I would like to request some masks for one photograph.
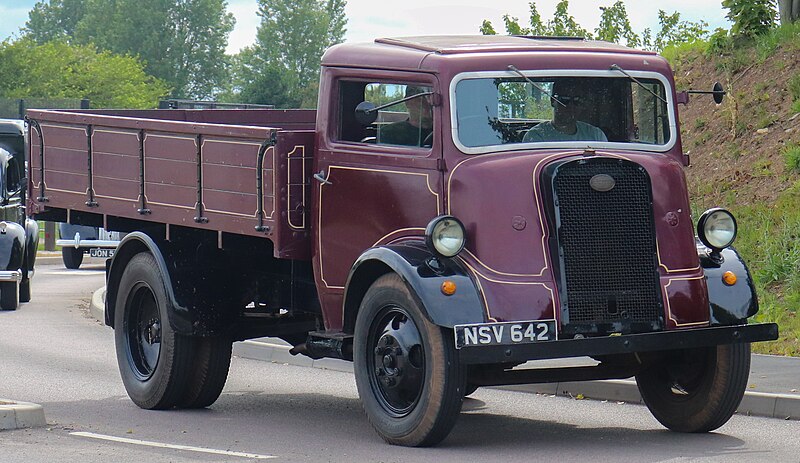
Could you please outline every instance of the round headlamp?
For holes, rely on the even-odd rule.
[[[737,232],[737,224],[735,218],[729,211],[719,208],[714,208],[703,213],[698,222],[697,229],[698,236],[702,243],[713,250],[719,251],[729,246],[734,242]]]
[[[463,224],[456,218],[448,215],[445,215],[434,218],[427,226],[425,235],[426,241],[426,245],[434,252],[444,257],[452,257],[458,254],[464,248],[466,235]]]

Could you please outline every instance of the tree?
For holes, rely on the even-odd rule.
[[[778,4],[780,15],[781,24],[786,25],[798,21],[800,18],[800,0],[779,0]]]
[[[67,40],[72,37],[78,22],[84,15],[86,0],[49,0],[37,2],[29,13],[29,19],[26,24],[25,29],[30,37],[40,44],[56,39]]]
[[[280,107],[315,107],[316,103],[321,57],[327,48],[343,41],[347,19],[344,12],[346,0],[258,0],[261,23],[258,28],[256,44],[252,48],[244,50],[237,59],[239,63],[235,71],[239,74],[236,79],[240,84],[239,97],[242,102],[247,95],[258,99],[246,101],[253,103],[274,104]],[[274,81],[264,78],[261,73],[268,73]],[[259,99],[269,96],[272,101]]]
[[[581,37],[591,39],[592,35],[575,22],[574,17],[568,14],[568,0],[562,0],[557,4],[553,19],[544,24],[534,2],[529,3],[530,13],[529,19],[531,27],[527,28],[520,26],[518,18],[507,15],[502,16],[507,35],[561,36]],[[490,21],[484,20],[479,30],[484,35],[495,35],[496,31]]]
[[[92,44],[115,53],[137,55],[143,60],[149,73],[170,83],[173,88],[172,97],[206,98],[213,95],[227,79],[227,60],[224,52],[234,23],[234,17],[226,11],[226,0],[52,0],[48,2],[40,1],[31,12],[26,27],[26,33],[40,43],[62,36],[74,44]]]
[[[648,28],[643,32],[641,44],[644,48],[658,51],[662,51],[666,46],[683,43],[689,43],[703,39],[709,35],[708,23],[702,20],[698,22],[682,21],[680,18],[680,13],[676,11],[668,15],[661,9],[658,13],[660,29],[656,34],[654,40],[651,36],[651,32]]]
[[[595,29],[596,39],[611,42],[618,43],[624,38],[628,47],[638,47],[641,43],[638,35],[633,31],[623,1],[617,1],[610,7],[600,7],[601,11],[601,19],[598,28]]]
[[[774,7],[773,0],[723,0],[721,5],[729,10],[726,17],[732,21],[733,25],[731,29],[731,34],[735,36],[754,37],[768,31],[774,24],[777,13]]]
[[[556,8],[553,19],[547,23],[548,35],[558,36],[581,37],[591,40],[592,36],[587,30],[582,28],[568,12],[569,0],[561,0],[556,6]]]
[[[28,37],[13,42],[7,41],[0,43],[0,96],[8,98],[88,98],[94,107],[109,108],[153,108],[157,106],[158,100],[169,93],[169,86],[164,82],[146,74],[142,63],[136,57],[115,55],[107,51],[99,51],[92,45],[71,45],[61,41],[51,41],[40,46]]]

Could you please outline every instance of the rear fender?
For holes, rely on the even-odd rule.
[[[158,245],[150,236],[140,232],[128,233],[120,243],[113,257],[107,265],[106,274],[105,324],[114,328],[114,315],[116,308],[117,292],[122,275],[128,262],[137,254],[141,252],[147,252],[153,255],[164,281],[165,290],[167,295],[169,321],[171,326],[177,333],[187,335],[194,334],[194,321],[187,307],[180,304],[177,300],[170,273],[161,248],[167,244]]]
[[[391,272],[398,274],[406,284],[430,321],[439,326],[450,328],[458,324],[480,323],[485,321],[485,310],[477,287],[464,269],[455,259],[437,258],[420,241],[372,248],[362,254],[353,266],[347,281],[344,308],[344,331],[353,333],[357,313],[363,298],[372,283],[381,275]],[[451,296],[444,295],[441,290],[442,282],[449,280],[456,284],[457,289],[455,294]]]
[[[735,249],[731,247],[721,250],[721,259],[714,259],[710,257],[710,250],[698,243],[698,252],[700,256],[700,261],[706,277],[709,296],[711,325],[734,325],[746,323],[748,318],[756,314],[759,308],[753,280],[745,263]],[[728,271],[733,272],[737,278],[736,283],[730,287],[723,282],[723,274]]]

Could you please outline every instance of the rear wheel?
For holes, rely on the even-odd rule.
[[[168,318],[168,302],[164,279],[152,255],[148,253],[140,253],[133,257],[124,269],[117,293],[115,316],[115,340],[118,365],[124,385],[132,401],[143,409],[166,409],[176,406],[183,396],[186,390],[194,353],[194,339],[177,334],[172,330]]]
[[[402,280],[396,274],[387,274],[379,279],[371,286],[362,302],[356,321],[354,351],[354,367],[357,386],[363,407],[370,422],[383,439],[392,444],[411,446],[435,445],[448,435],[455,423],[462,405],[466,381],[464,368],[458,361],[451,332],[430,323]]]
[[[743,397],[749,375],[750,363],[750,343],[741,343],[678,351],[649,368],[636,376],[637,384],[644,401],[656,419],[666,427],[674,431],[695,433],[712,431],[726,423],[737,409]]]
[[[62,247],[62,259],[64,264],[66,268],[71,269],[78,269],[82,262],[84,254],[82,249],[77,249],[73,247]]]
[[[214,403],[222,392],[228,375],[232,352],[232,342],[225,338],[219,337],[195,338],[195,352],[190,370],[187,388],[183,396],[179,401],[178,406],[184,408],[204,408]]]
[[[13,281],[11,282],[4,282],[0,283],[0,309],[5,310],[17,310],[19,299],[19,283]]]

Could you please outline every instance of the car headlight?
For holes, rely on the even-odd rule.
[[[465,244],[465,232],[463,224],[456,218],[448,215],[445,215],[434,218],[427,226],[425,235],[427,246],[436,253],[444,257],[452,257],[458,254],[463,248]]]
[[[734,242],[737,232],[737,226],[735,218],[729,211],[719,208],[714,208],[703,213],[698,222],[697,228],[698,236],[702,243],[711,249],[719,251],[729,246]]]

